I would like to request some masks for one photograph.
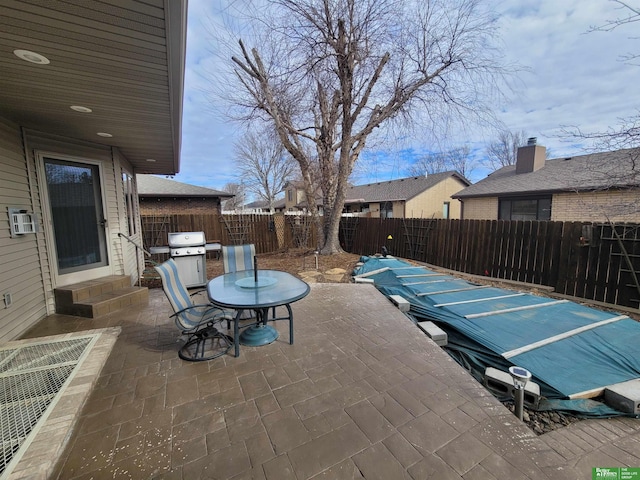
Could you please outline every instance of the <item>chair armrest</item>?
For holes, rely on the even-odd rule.
[[[198,308],[206,308],[202,314],[202,321],[209,321],[209,317],[212,311],[220,311],[220,315],[212,319],[213,321],[225,319],[234,319],[236,311],[222,308],[211,304],[199,304],[197,305],[192,305],[174,313],[169,317],[176,317],[185,312]]]

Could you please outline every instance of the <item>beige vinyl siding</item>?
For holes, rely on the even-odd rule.
[[[118,236],[118,232],[122,232],[120,222],[122,221],[121,214],[124,215],[119,206],[119,195],[118,190],[121,189],[121,170],[119,164],[112,151],[110,151],[110,162],[106,162],[102,164],[103,172],[103,190],[104,206],[107,223],[107,242],[109,246],[109,262],[113,274],[124,274],[125,254],[123,250],[122,239]]]
[[[32,194],[30,179],[31,173],[26,161],[22,141],[20,128],[0,118],[0,343],[17,338],[32,325],[47,314],[47,305],[41,265],[41,256],[46,253],[43,245],[41,224],[39,233],[11,238],[8,211],[8,207],[18,207],[33,211],[41,218],[39,208],[35,208],[31,198]],[[3,299],[4,293],[11,293],[12,305],[6,309]]]
[[[405,202],[403,201],[396,201],[398,202],[393,202],[392,207],[393,214],[393,218],[404,218],[405,216]]]
[[[380,203],[371,203],[369,204],[370,212],[370,217],[375,218],[380,218]]]
[[[133,244],[122,237],[118,237],[116,233],[121,232],[126,235],[128,234],[128,220],[124,184],[122,180],[123,173],[125,172],[131,175],[133,183],[134,193],[133,198],[134,202],[133,206],[136,226],[136,233],[129,236],[136,244],[142,247],[142,237],[136,181],[136,177],[133,169],[127,160],[118,149],[114,149],[113,153],[116,185],[117,206],[119,219],[118,230],[115,234],[119,243],[118,250],[121,254],[124,273],[131,276],[132,283],[136,283],[144,268],[144,253],[136,248]]]
[[[407,201],[405,209],[406,213],[406,218],[443,218],[443,206],[444,202],[450,202],[449,218],[454,219],[460,219],[460,205],[458,200],[453,200],[450,196],[462,190],[465,186],[462,182],[453,177],[449,177],[438,183],[432,187]]]

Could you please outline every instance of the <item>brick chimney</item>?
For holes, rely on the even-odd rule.
[[[529,138],[526,146],[520,147],[518,148],[516,158],[516,174],[526,173],[530,173],[538,170],[544,166],[546,157],[546,147],[537,145],[537,139],[534,137]]]

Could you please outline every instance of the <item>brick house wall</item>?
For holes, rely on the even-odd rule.
[[[479,197],[477,198],[470,198],[464,199],[462,210],[462,219],[479,220],[497,220],[498,216],[498,197]]]
[[[216,197],[203,198],[199,197],[176,198],[172,197],[140,197],[139,202],[141,215],[162,215],[191,213],[196,214],[202,213],[215,214],[221,214],[220,198]]]
[[[633,190],[611,190],[592,192],[570,193],[555,194],[552,198],[551,221],[585,221],[604,222],[608,220],[614,222],[638,222],[640,215],[640,189]]]
[[[611,190],[592,192],[569,192],[552,195],[551,212],[551,221],[560,221],[607,222],[605,221],[637,223],[640,217],[640,189],[633,190]],[[498,219],[498,197],[465,198],[463,215],[463,219],[494,220]]]

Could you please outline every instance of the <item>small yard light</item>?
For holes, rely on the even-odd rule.
[[[515,366],[509,367],[509,372],[513,379],[513,383],[516,390],[515,401],[515,413],[522,422],[523,419],[523,410],[525,386],[532,376],[529,371],[521,367]]]
[[[381,250],[382,252],[383,257],[386,257],[389,253],[388,249],[387,249],[386,245],[383,245]],[[390,233],[387,237],[387,240],[392,240],[393,238],[391,234]]]

